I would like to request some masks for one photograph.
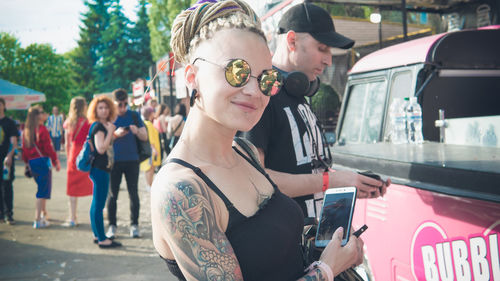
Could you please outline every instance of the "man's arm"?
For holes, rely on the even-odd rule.
[[[276,171],[266,168],[266,171],[277,185],[283,193],[291,197],[296,197],[313,194],[322,191],[323,185],[323,174],[292,174]],[[390,180],[385,183],[359,174],[351,171],[330,171],[328,174],[328,188],[333,188],[349,186],[355,186],[358,190],[358,198],[373,198],[378,197],[384,194],[388,185],[390,185]],[[265,154],[263,149],[258,148],[259,156],[261,162],[264,166]]]
[[[13,160],[13,156],[18,146],[18,143],[17,136],[11,136],[10,139],[10,141],[12,145],[12,147],[7,154],[5,159],[4,161],[4,165],[11,167]]]
[[[148,137],[146,127],[140,127],[142,128],[138,128],[138,132],[137,135],[140,140],[144,141],[148,140]]]
[[[141,127],[140,128],[135,125],[130,125],[130,131],[138,137],[141,141],[145,141],[148,140],[148,134],[145,126]]]

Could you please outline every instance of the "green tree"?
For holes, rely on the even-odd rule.
[[[31,44],[25,49],[19,49],[18,55],[19,65],[18,71],[20,75],[15,83],[25,86],[44,93],[46,97],[46,101],[43,106],[50,109],[53,105],[68,110],[68,105],[71,98],[69,93],[74,86],[71,71],[69,67],[69,61],[64,58],[64,56],[56,54],[54,50],[50,45],[44,44]]]
[[[123,13],[123,9],[118,0],[114,0],[110,9],[111,13],[109,24],[102,34],[101,42],[103,46],[102,52],[97,53],[102,58],[97,65],[98,78],[102,91],[111,91],[117,88],[129,88],[128,86],[131,80],[128,77],[132,71],[134,65],[130,63],[131,58],[129,52],[131,50],[129,42],[130,35],[129,28],[131,24],[128,18]]]
[[[150,46],[151,42],[150,32],[148,26],[149,18],[147,8],[147,0],[140,0],[138,5],[137,20],[130,33],[131,45],[131,64],[132,62],[131,72],[128,77],[130,81],[134,81],[138,78],[147,78],[148,76],[150,66],[153,62]]]
[[[62,55],[56,54],[53,48],[47,44],[32,44],[24,48],[21,47],[16,38],[6,33],[0,33],[0,78],[38,91],[44,93],[46,97],[46,102],[42,104],[47,110],[54,106],[58,106],[64,110],[68,110],[68,106],[71,96],[71,91],[75,86],[72,76],[72,72],[69,66],[71,62]],[[17,118],[23,118],[24,112],[17,112],[11,115]]]
[[[84,5],[88,8],[87,12],[82,14],[82,25],[80,28],[80,37],[77,48],[69,53],[72,61],[72,65],[76,80],[77,88],[73,93],[84,96],[89,100],[91,99],[93,94],[100,91],[99,81],[98,78],[100,74],[97,70],[96,65],[102,60],[101,55],[104,49],[101,39],[103,33],[109,24],[109,18],[108,9],[111,4],[111,0],[85,0]]]
[[[320,121],[327,127],[332,126],[335,121],[338,112],[340,108],[341,103],[338,95],[335,91],[330,85],[322,83],[317,93],[312,97],[311,102],[311,107],[313,111],[317,116]]]
[[[326,10],[333,16],[351,17],[356,18],[368,18],[374,8],[366,6],[359,5],[355,5],[333,4],[326,4],[318,3],[316,4],[322,7]]]
[[[192,3],[197,2],[194,0],[151,0],[150,17],[150,21],[148,25],[151,36],[151,52],[154,61],[158,60],[170,51],[170,32],[174,19],[181,11],[190,7]]]
[[[0,76],[2,79],[11,81],[16,80],[18,75],[16,66],[18,63],[16,54],[21,47],[19,42],[15,37],[7,33],[2,32],[0,35]]]

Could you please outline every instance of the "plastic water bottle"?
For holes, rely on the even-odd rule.
[[[9,178],[10,169],[6,166],[4,166],[3,173],[3,180],[8,180]]]
[[[389,111],[391,126],[390,134],[391,138],[390,138],[392,143],[397,144],[407,143],[406,126],[406,115],[405,108],[406,103],[400,98],[394,98],[394,99],[390,106]]]
[[[407,125],[408,137],[408,142],[414,144],[419,144],[423,143],[422,126],[422,110],[420,106],[417,101],[417,97],[411,97],[409,103],[406,108]]]

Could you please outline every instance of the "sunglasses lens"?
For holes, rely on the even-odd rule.
[[[236,87],[240,87],[246,84],[250,78],[251,70],[249,64],[245,61],[241,59],[237,59],[230,61],[226,67],[225,75],[228,82],[231,86]]]
[[[264,95],[269,96],[273,96],[277,94],[281,88],[283,84],[282,76],[281,75],[277,70],[271,69],[269,70],[265,70],[259,77],[259,83],[260,89]]]

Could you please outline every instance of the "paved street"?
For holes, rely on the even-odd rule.
[[[48,228],[34,230],[32,226],[34,218],[36,185],[33,179],[24,178],[24,164],[21,160],[16,160],[16,179],[14,183],[14,217],[17,225],[0,224],[0,280],[165,280],[177,280],[168,271],[164,262],[160,259],[153,246],[152,239],[150,217],[150,200],[149,193],[145,188],[145,180],[142,172],[139,181],[139,193],[141,201],[140,220],[141,239],[132,239],[129,235],[129,201],[124,179],[123,179],[118,202],[118,235],[117,240],[122,243],[123,247],[111,250],[98,248],[92,241],[92,232],[90,226],[89,212],[91,196],[80,198],[78,202],[78,226],[74,228],[66,228],[62,226],[68,215],[68,199],[66,195],[66,165],[64,152],[59,154],[63,168],[60,172],[53,171],[52,199],[47,202],[47,208],[51,224]],[[105,212],[105,225],[107,229],[107,217]]]

